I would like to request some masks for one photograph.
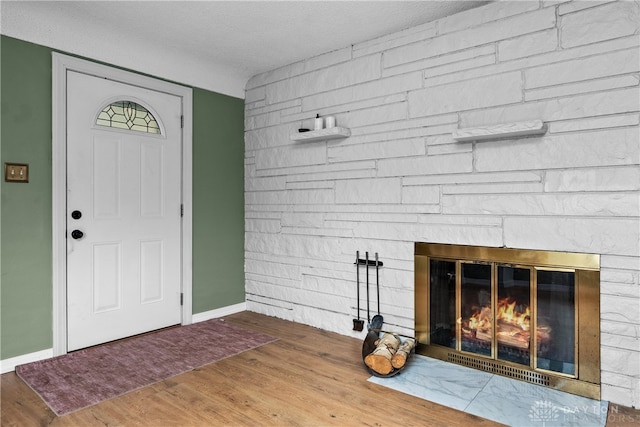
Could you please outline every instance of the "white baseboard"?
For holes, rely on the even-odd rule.
[[[5,373],[14,371],[16,366],[41,360],[48,359],[53,357],[53,349],[52,348],[18,356],[0,361],[0,373],[4,374]]]
[[[246,302],[236,304],[204,312],[195,314],[192,317],[192,322],[196,323],[212,319],[221,317],[240,312],[246,311]]]
[[[48,359],[54,357],[53,350],[52,348],[32,353],[26,354],[3,360],[0,360],[0,373],[4,374],[8,372],[14,371],[16,366],[41,360]],[[192,317],[192,322],[196,323],[216,318],[222,317],[239,312],[246,311],[246,302],[240,303],[200,313],[194,314]]]

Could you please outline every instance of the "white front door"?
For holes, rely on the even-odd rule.
[[[69,70],[67,76],[67,316],[67,347],[69,351],[181,323],[181,124],[182,106],[181,97]],[[156,120],[159,133],[154,133]]]

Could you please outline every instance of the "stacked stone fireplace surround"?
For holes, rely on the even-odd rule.
[[[246,86],[245,147],[245,272],[247,309],[361,338],[363,333],[351,331],[356,312],[355,251],[378,253],[385,266],[380,271],[381,310],[386,325],[402,333],[411,333],[414,325],[414,241],[601,254],[601,399],[636,408],[640,406],[640,117],[639,2],[630,1],[602,2],[574,1],[498,2],[328,53],[253,77]],[[544,136],[457,143],[452,137],[453,130],[529,121],[544,120],[549,130]],[[312,127],[315,114],[335,116],[338,124],[352,130],[349,138],[315,142],[293,142],[289,136],[301,127]]]

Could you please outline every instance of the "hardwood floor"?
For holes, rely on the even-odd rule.
[[[58,418],[28,386],[13,373],[3,374],[1,380],[1,426],[227,426],[285,425],[290,426],[346,426],[359,425],[382,426],[394,425],[411,426],[493,426],[498,424],[433,403],[406,395],[366,381],[369,376],[361,361],[361,341],[307,326],[248,312],[244,312],[225,317],[231,323],[279,338],[277,341],[87,408]],[[637,411],[620,408],[617,417],[609,426],[638,425]],[[624,420],[636,422],[626,424]]]

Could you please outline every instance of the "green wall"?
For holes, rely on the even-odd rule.
[[[1,100],[0,123],[0,155],[4,172],[4,162],[29,163],[30,181],[26,184],[1,182],[0,325],[0,360],[52,347],[52,325],[51,156],[51,116],[51,49],[1,35],[0,42],[0,90]],[[244,238],[243,166],[244,148],[243,138],[244,100],[194,88],[193,93],[193,313],[197,313],[244,302],[243,244]]]
[[[51,50],[2,36],[0,48],[1,109],[0,126],[2,169],[4,175],[4,162],[29,163],[29,183],[5,183],[3,174],[1,185],[1,291],[0,295],[1,359],[52,347],[52,279],[51,215]]]
[[[194,120],[193,175],[193,261],[194,267],[193,312],[197,313],[245,301],[244,274],[244,100],[225,96],[203,90],[193,89]]]

